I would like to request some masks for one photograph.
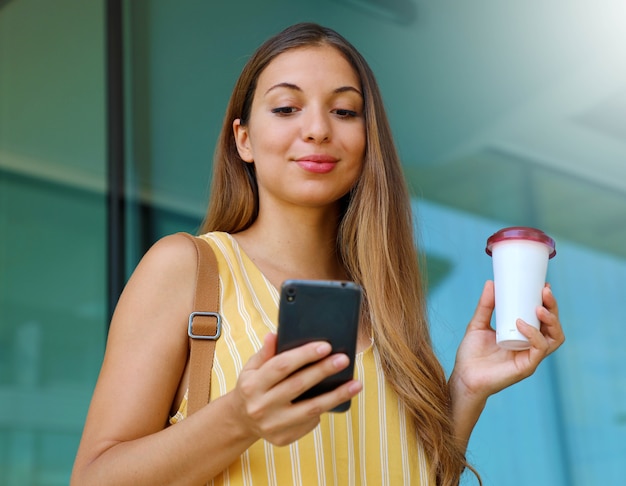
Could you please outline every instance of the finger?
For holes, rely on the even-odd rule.
[[[263,349],[263,357],[264,361],[266,361],[273,357],[276,353],[277,335],[271,332],[265,335]]]
[[[548,354],[549,344],[547,339],[540,330],[521,319],[517,319],[516,324],[518,329],[528,340],[531,347],[530,349],[531,361],[538,363],[540,360]]]
[[[542,289],[542,301],[545,308],[550,312],[554,314],[558,317],[559,313],[558,308],[558,304],[555,297],[549,284],[545,284],[547,285]]]
[[[559,318],[558,304],[549,286],[546,286],[543,290],[542,296],[543,300],[543,307],[537,307],[537,316],[541,323],[541,331],[546,337],[550,345],[550,353],[555,350],[565,341],[565,337]]]
[[[327,412],[350,400],[363,390],[363,384],[357,380],[352,380],[341,385],[333,390],[315,397],[294,404],[294,409],[305,416],[312,417],[318,416],[322,413]]]
[[[259,384],[267,389],[272,388],[303,367],[327,357],[330,353],[332,349],[330,344],[325,341],[315,341],[293,349],[276,354],[262,365],[262,372],[259,377]]]
[[[487,280],[485,283],[484,287],[473,316],[467,329],[477,329],[484,330],[491,329],[491,320],[495,303],[495,290],[493,281]]]
[[[260,350],[251,357],[248,361],[244,367],[244,370],[258,369],[259,368],[276,354],[276,334],[270,332],[265,336],[263,345]]]
[[[273,398],[278,401],[283,400],[291,402],[303,393],[319,383],[326,378],[332,376],[348,367],[349,363],[349,359],[347,355],[339,353],[328,357],[310,366],[304,368],[291,375],[286,379],[280,383],[272,390]]]
[[[549,345],[547,340],[539,330],[521,319],[516,320],[518,330],[529,340],[530,348],[526,350],[517,352],[515,356],[519,374],[518,381],[532,375],[535,371],[541,362],[549,353]]]
[[[549,345],[549,352],[552,352],[562,345],[565,340],[565,336],[560,322],[556,316],[550,313],[544,308],[537,308],[537,314],[541,322],[540,330],[546,339]]]

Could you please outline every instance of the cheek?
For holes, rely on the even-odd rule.
[[[351,146],[349,147],[351,156],[350,158],[351,162],[348,169],[347,174],[354,184],[361,176],[363,172],[365,161],[365,143],[364,139],[357,140],[353,139]]]
[[[356,151],[355,156],[357,163],[355,163],[354,182],[358,180],[363,172],[365,162],[366,142],[366,138],[364,134],[361,134],[357,141],[355,143],[355,147],[359,147]]]
[[[268,162],[279,158],[283,159],[288,147],[284,142],[284,138],[279,135],[281,134],[273,134],[272,136],[262,137],[259,142],[255,145],[255,162],[262,164],[267,160]]]
[[[356,135],[353,137],[350,145],[355,159],[359,160],[361,167],[365,156],[366,146],[366,137],[364,131],[360,131],[354,134]]]
[[[357,128],[356,126],[352,135],[353,141],[354,146],[359,148],[362,156],[364,155],[366,146],[366,131],[365,122],[363,121]]]
[[[251,126],[249,135],[250,139],[250,146],[254,155],[255,163],[267,156],[283,154],[288,150],[290,137],[289,132],[284,126],[268,123],[263,124],[263,120],[257,120],[254,127]]]

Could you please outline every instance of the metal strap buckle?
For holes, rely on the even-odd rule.
[[[221,317],[219,313],[213,312],[192,312],[189,316],[188,332],[188,336],[193,339],[216,340],[220,337],[221,333]],[[198,335],[193,333],[193,317],[200,316],[215,317],[217,321],[216,331],[214,335]]]

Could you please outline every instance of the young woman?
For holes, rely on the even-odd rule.
[[[548,286],[543,291],[543,307],[537,308],[541,331],[519,321],[518,328],[531,342],[530,350],[515,352],[499,349],[489,322],[494,306],[493,284],[487,281],[458,353],[455,367],[448,381],[433,351],[428,328],[409,198],[376,81],[364,58],[338,33],[314,24],[297,24],[272,37],[258,49],[243,69],[230,101],[215,156],[213,183],[208,211],[201,233],[218,257],[223,335],[217,342],[210,403],[191,416],[186,415],[188,344],[186,322],[193,303],[196,259],[194,245],[177,234],[161,239],[142,259],[122,295],[112,321],[104,362],[91,404],[72,477],[72,484],[254,484],[371,484],[456,485],[467,463],[463,455],[471,432],[489,396],[533,373],[540,361],[564,342],[556,302]],[[300,393],[349,364],[346,355],[330,354],[329,344],[318,341],[284,353],[275,354],[278,288],[288,278],[353,280],[364,288],[364,303],[358,338],[355,380],[316,398],[291,403]],[[350,398],[352,408],[343,414],[325,413]]]

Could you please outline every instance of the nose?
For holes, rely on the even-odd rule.
[[[330,141],[331,135],[331,126],[329,118],[329,114],[320,109],[308,109],[304,119],[303,134],[303,138],[308,141],[318,143],[324,143]]]

